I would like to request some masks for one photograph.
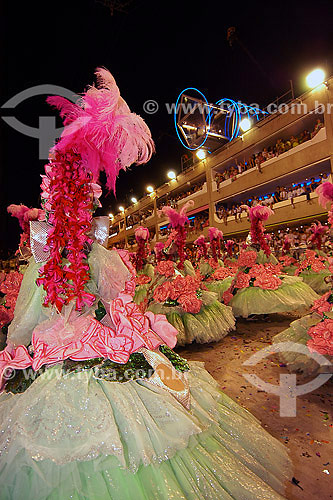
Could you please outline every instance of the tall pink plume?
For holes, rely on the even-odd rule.
[[[267,220],[274,212],[268,207],[260,205],[256,205],[256,206],[250,208],[249,211],[249,216],[251,221],[255,219],[263,221]]]
[[[321,235],[325,233],[328,229],[325,225],[324,227],[318,220],[318,223],[312,223],[310,228],[313,235]]]
[[[141,240],[148,241],[149,239],[149,230],[146,228],[142,226],[139,226],[139,227],[135,229],[135,238],[137,241]]]
[[[206,244],[205,240],[205,236],[203,234],[199,236],[194,242],[194,244],[200,246],[204,246]]]
[[[209,235],[209,239],[212,241],[214,239],[222,240],[223,238],[223,232],[219,230],[215,227],[209,227],[208,231]]]
[[[187,221],[188,223],[188,218],[186,214],[187,210],[194,205],[194,204],[193,200],[189,200],[188,202],[183,205],[179,212],[171,207],[169,206],[164,206],[161,211],[163,214],[167,216],[172,227],[175,228],[178,226],[184,226]]]
[[[24,231],[25,227],[25,223],[24,216],[27,211],[29,211],[29,208],[24,205],[21,204],[19,205],[12,204],[7,207],[7,212],[18,219],[20,226]]]
[[[333,184],[330,182],[324,182],[317,187],[315,191],[318,195],[318,201],[325,209],[328,202],[332,203],[333,201]]]
[[[141,164],[148,162],[154,150],[154,145],[149,128],[141,117],[131,112],[125,101],[121,98],[119,90],[113,77],[109,71],[103,68],[96,68],[97,85],[90,86],[76,105],[60,96],[48,97],[47,102],[60,110],[60,114],[64,121],[65,128],[59,141],[53,149],[63,153],[73,148],[79,152],[87,169],[92,172],[95,181],[97,181],[101,171],[105,171],[107,179],[107,187],[115,191],[116,178],[120,170],[125,169],[134,163]]]

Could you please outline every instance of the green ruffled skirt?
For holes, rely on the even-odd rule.
[[[202,363],[192,363],[188,377],[191,394],[191,410],[187,411],[168,392],[145,381],[111,382],[90,377],[87,371],[63,376],[58,368],[51,368],[37,379],[22,395],[4,394],[0,396],[0,441],[1,449],[0,468],[1,500],[137,500],[201,499],[212,500],[277,500],[283,498],[284,482],[293,475],[285,447],[265,431],[254,417],[219,390],[217,384],[203,368]]]

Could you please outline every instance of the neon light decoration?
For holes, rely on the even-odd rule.
[[[204,94],[196,88],[192,87],[188,87],[179,93],[174,110],[174,123],[177,135],[180,141],[184,147],[192,151],[199,149],[210,139],[209,143],[213,142],[217,142],[217,147],[221,145],[221,139],[225,142],[229,142],[240,135],[240,123],[242,119],[247,118],[253,122],[259,121],[268,114],[267,112],[255,107],[247,105],[241,102],[237,102],[232,99],[226,98],[219,99],[215,104],[210,104]],[[193,91],[199,94],[200,98],[190,96],[185,92]]]

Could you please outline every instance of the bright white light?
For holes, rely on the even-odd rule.
[[[154,189],[153,186],[149,185],[150,186],[146,186],[148,187],[146,188],[149,193],[153,193]]]
[[[313,70],[311,73],[310,72],[306,78],[306,82],[308,86],[308,87],[312,88],[316,87],[322,83],[324,83],[323,82],[325,78],[325,73],[322,69],[318,69]]]
[[[122,212],[124,212],[124,207],[123,206],[119,206],[119,210]]]
[[[202,160],[206,157],[206,153],[205,150],[201,149],[199,149],[196,154],[197,157],[201,160]]]
[[[248,118],[244,118],[240,123],[240,127],[243,132],[244,132],[248,131],[251,127],[251,122]]]
[[[171,179],[175,179],[176,177],[176,173],[173,171],[169,171],[167,174],[168,178]]]
[[[114,217],[112,213],[110,213],[109,216],[111,219]]]
[[[136,197],[132,197],[131,200],[132,203],[137,203],[137,201]]]

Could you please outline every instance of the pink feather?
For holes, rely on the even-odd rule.
[[[184,204],[184,205],[180,210],[179,212],[169,206],[164,206],[161,210],[163,214],[167,216],[172,227],[175,228],[178,226],[184,226],[187,221],[188,223],[188,218],[186,214],[187,210],[194,205],[194,204],[193,200],[191,200]]]
[[[7,207],[7,212],[18,219],[20,226],[24,231],[25,227],[25,223],[24,216],[27,211],[30,209],[26,206],[21,204],[19,205],[12,204]]]
[[[115,184],[119,171],[128,167],[134,163],[141,164],[148,162],[154,150],[154,145],[149,128],[141,117],[131,112],[125,101],[120,96],[120,92],[112,75],[106,69],[98,68],[95,73],[97,78],[97,86],[90,86],[78,103],[74,104],[59,96],[47,98],[47,102],[60,110],[60,114],[64,120],[65,128],[59,141],[54,148],[58,152],[64,153],[70,149],[79,151],[86,169],[92,172],[94,181],[97,181],[101,171],[105,171],[107,179],[107,187],[115,192]]]
[[[315,192],[318,194],[318,200],[319,204],[323,206],[325,208],[328,202],[332,203],[333,201],[333,184],[330,182],[324,182],[316,188]]]
[[[223,238],[223,232],[219,230],[215,227],[209,227],[208,231],[209,235],[209,238],[212,242],[213,239],[217,239],[222,240]]]
[[[319,221],[316,225],[316,223],[312,223],[310,228],[314,236],[315,235],[321,235],[325,233],[328,229],[325,225],[324,227]]]
[[[135,230],[135,237],[137,241],[140,240],[148,241],[149,237],[149,231],[148,229],[143,227],[144,226],[140,226],[136,229]]]
[[[194,242],[194,244],[200,246],[204,246],[206,244],[205,241],[205,237],[203,234],[199,236]]]
[[[250,220],[254,220],[255,219],[263,221],[267,220],[274,212],[268,207],[260,205],[256,205],[256,206],[250,208],[249,210],[249,214]]]

